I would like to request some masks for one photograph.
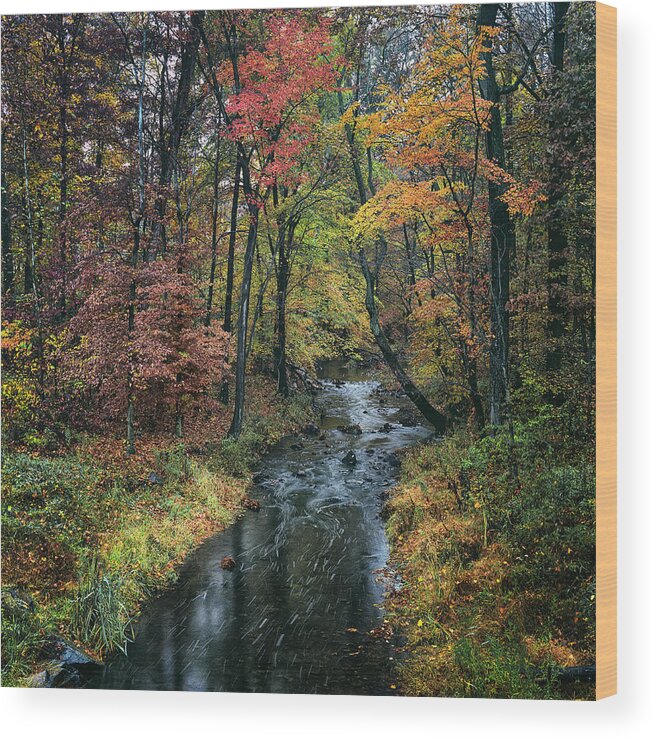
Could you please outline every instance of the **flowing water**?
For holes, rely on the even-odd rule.
[[[362,374],[333,364],[324,370],[325,381],[316,401],[322,411],[321,436],[287,437],[263,459],[252,496],[262,503],[260,512],[248,512],[229,529],[207,540],[184,561],[176,587],[150,603],[138,622],[135,640],[128,645],[127,656],[117,654],[88,687],[120,689],[308,693],[357,694],[389,694],[395,650],[382,629],[384,614],[381,604],[389,581],[385,568],[389,552],[381,516],[383,494],[395,481],[399,465],[394,453],[429,435],[425,426],[408,423],[406,402],[379,391],[379,384]],[[227,555],[237,563],[232,570],[223,570],[219,563]],[[350,434],[337,428],[359,424],[362,434]],[[349,451],[355,453],[356,463],[342,461]]]

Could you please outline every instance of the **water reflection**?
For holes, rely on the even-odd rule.
[[[262,692],[389,694],[389,668],[394,656],[389,644],[367,634],[382,622],[384,586],[376,572],[386,564],[388,549],[380,514],[382,493],[393,481],[396,468],[390,454],[429,434],[423,427],[399,425],[400,401],[376,394],[378,383],[346,376],[348,380],[327,381],[318,401],[324,413],[321,424],[326,438],[285,439],[262,463],[262,480],[254,494],[263,503],[260,513],[249,512],[229,530],[207,540],[184,564],[176,588],[152,602],[140,620],[136,640],[129,647],[127,657],[118,654],[89,688]],[[222,570],[219,561],[228,554],[237,561],[233,571]],[[337,427],[358,424],[363,434],[346,434]],[[358,459],[354,467],[343,463],[344,454],[352,450]],[[385,423],[393,425],[388,434],[380,431]],[[335,378],[335,367],[326,370]]]

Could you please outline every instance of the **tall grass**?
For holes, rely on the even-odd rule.
[[[15,608],[14,598],[8,590],[2,589],[2,649],[1,653],[2,663],[2,686],[9,686],[14,685],[29,674],[32,666],[33,656],[38,653],[43,644],[38,616],[30,610],[25,608]]]
[[[127,644],[132,638],[131,620],[128,608],[122,595],[123,579],[119,574],[103,572],[96,558],[92,557],[83,564],[81,575],[71,615],[71,628],[74,636],[87,646],[102,655],[116,648],[125,652]]]

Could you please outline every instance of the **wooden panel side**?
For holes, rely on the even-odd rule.
[[[596,11],[596,246],[597,253],[596,282],[596,317],[597,321],[596,378],[596,571],[597,593],[596,616],[596,698],[600,699],[617,693],[617,511],[616,488],[617,444],[616,417],[617,387],[617,337],[616,333],[617,299],[616,295],[617,273],[617,214],[617,10],[597,2]]]

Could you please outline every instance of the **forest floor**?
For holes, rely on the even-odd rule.
[[[60,635],[100,660],[110,651],[124,647],[131,634],[131,625],[144,601],[176,581],[178,564],[204,539],[232,523],[250,502],[247,496],[255,463],[274,442],[308,422],[313,416],[311,396],[299,392],[286,401],[278,400],[268,378],[252,379],[245,429],[238,440],[225,440],[231,410],[194,426],[184,444],[169,437],[141,436],[136,455],[126,458],[122,441],[108,436],[85,437],[61,455],[45,454],[32,451],[14,451],[3,454],[2,532],[3,536],[2,643],[2,685],[23,685],[43,661],[43,650],[49,635]]]
[[[410,451],[404,457],[400,484],[392,490],[386,504],[387,528],[394,565],[403,585],[387,597],[387,609],[394,631],[405,638],[405,654],[397,681],[400,693],[413,696],[439,696],[594,699],[594,682],[580,680],[562,668],[594,665],[594,466],[566,459],[556,445],[549,446],[550,422],[529,429],[519,426],[514,453],[517,478],[507,472],[513,468],[504,438],[477,438],[463,430]]]

